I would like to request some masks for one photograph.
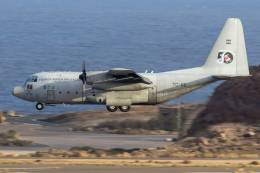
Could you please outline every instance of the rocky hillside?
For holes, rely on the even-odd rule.
[[[206,106],[206,108],[196,119],[189,133],[189,134],[193,135],[202,130],[208,129],[212,125],[224,123],[242,123],[248,125],[257,126],[260,122],[260,66],[255,66],[250,68],[251,77],[242,77],[236,78],[226,81],[218,87],[216,89]]]

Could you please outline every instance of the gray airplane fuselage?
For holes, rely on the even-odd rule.
[[[13,91],[15,96],[28,101],[45,103],[46,104],[83,104],[87,103],[98,104],[105,104],[108,100],[113,105],[119,106],[124,101],[125,105],[144,104],[158,104],[175,98],[199,88],[216,80],[211,76],[204,72],[202,68],[193,68],[195,69],[182,70],[158,73],[141,73],[141,75],[152,81],[152,84],[136,83],[131,84],[131,83],[114,84],[113,82],[99,85],[96,84],[94,90],[92,85],[87,85],[83,92],[82,81],[78,79],[80,72],[45,72],[33,74],[24,85]],[[87,73],[91,75],[92,71]],[[96,73],[104,73],[102,72],[93,72]]]

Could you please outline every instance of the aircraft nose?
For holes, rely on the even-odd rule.
[[[22,96],[24,92],[24,88],[20,86],[17,86],[13,89],[12,94],[17,97],[22,97]]]

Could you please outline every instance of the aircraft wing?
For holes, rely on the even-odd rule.
[[[98,84],[111,82],[115,83],[120,82],[120,83],[124,82],[129,83],[141,83],[150,84],[152,83],[149,79],[145,77],[140,75],[134,71],[129,69],[121,68],[114,68],[106,72],[106,77],[104,78],[102,78],[93,82],[94,84]]]

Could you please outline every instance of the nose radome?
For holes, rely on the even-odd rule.
[[[13,90],[12,94],[17,97],[21,97],[23,95],[24,91],[23,87],[19,86],[16,86]]]

